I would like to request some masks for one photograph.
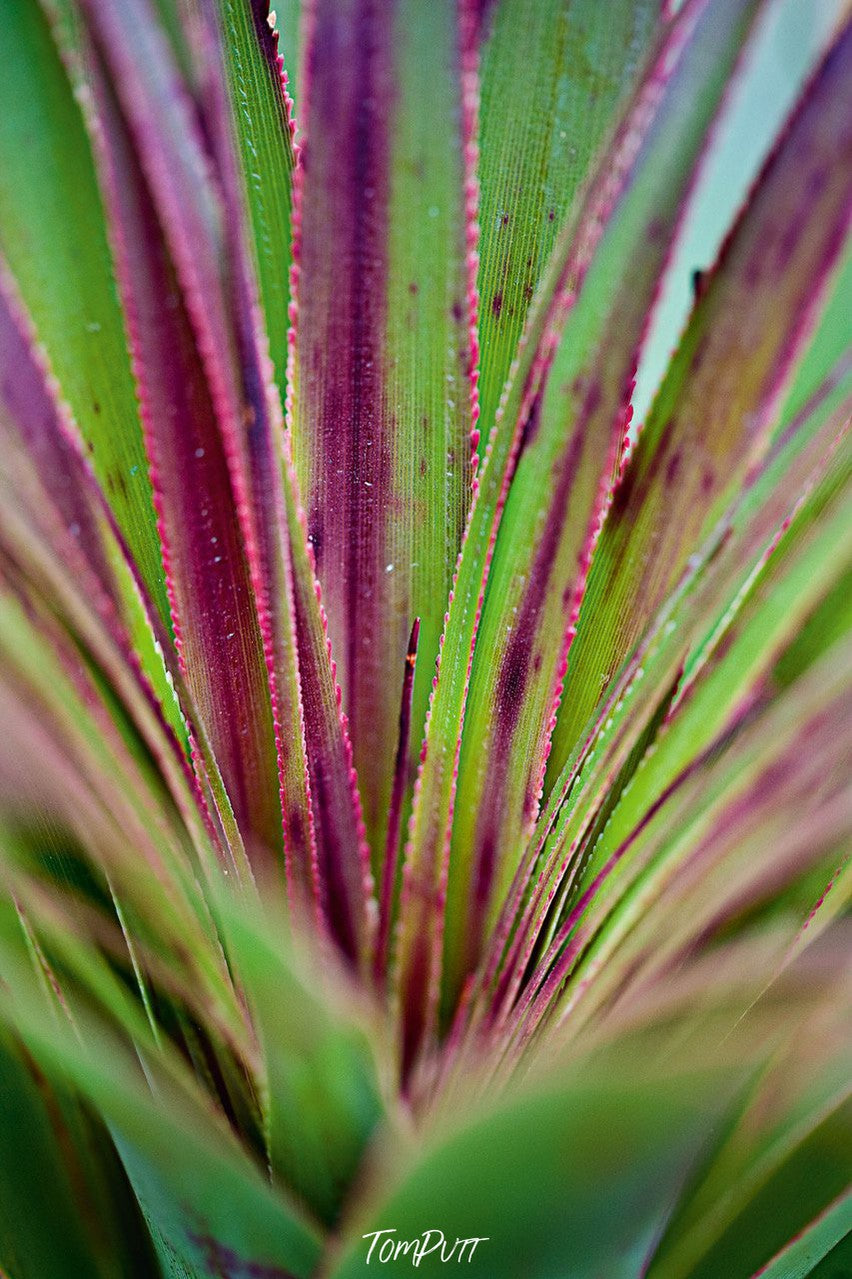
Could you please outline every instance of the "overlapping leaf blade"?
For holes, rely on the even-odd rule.
[[[789,534],[771,563],[775,572],[765,576],[719,648],[715,661],[707,665],[640,765],[600,837],[582,859],[562,913],[563,926],[529,988],[526,1004],[557,956],[557,964],[548,978],[548,994],[539,1001],[539,1012],[564,989],[561,1016],[574,1007],[570,991],[585,992],[594,1001],[623,973],[620,964],[612,961],[613,951],[637,924],[656,891],[664,889],[666,868],[676,870],[681,851],[678,832],[683,828],[689,841],[689,819],[701,806],[701,778],[712,766],[715,751],[723,749],[747,720],[750,703],[760,690],[760,681],[785,642],[848,564],[848,450],[845,458],[847,481],[815,520],[837,478],[831,476],[797,516],[799,539]],[[815,676],[814,698],[830,698],[848,676],[848,660],[832,675],[830,656],[823,660],[823,677]],[[802,717],[812,714],[812,705],[793,700],[789,713],[781,700],[777,713],[788,734],[794,729],[796,708]],[[592,992],[588,978],[606,967],[607,975]],[[763,749],[771,754],[777,729],[767,729]],[[679,808],[681,788],[686,788],[685,809]],[[653,888],[650,898],[642,890],[649,882]],[[834,746],[843,751],[843,738]]]
[[[590,267],[556,353],[539,390],[521,444],[496,543],[473,661],[460,764],[450,860],[446,955],[449,998],[477,960],[483,926],[476,921],[490,919],[514,872],[513,856],[535,820],[566,657],[596,527],[624,439],[637,354],[696,155],[743,40],[753,11],[744,6],[706,15],[668,89],[666,101],[637,158],[634,182],[610,215],[610,223]]]
[[[81,642],[89,646],[133,716],[139,733],[144,737],[190,827],[199,826],[198,788],[189,775],[185,751],[185,723],[170,678],[177,671],[163,662],[171,651],[171,638],[125,560],[126,552],[84,454],[76,431],[39,365],[9,279],[0,286],[1,377],[0,422],[4,451],[4,469],[0,497],[3,511],[2,552],[40,593],[52,596],[54,608]]]
[[[260,331],[253,273],[242,229],[245,193],[235,173],[233,107],[220,92],[209,97],[204,134],[195,126],[187,93],[147,3],[134,3],[122,17],[98,3],[84,5],[95,45],[105,50],[109,76],[139,156],[147,194],[177,283],[204,390],[215,415],[196,418],[209,434],[206,442],[192,441],[191,468],[213,463],[229,520],[232,556],[219,555],[220,532],[202,528],[213,506],[199,506],[193,553],[198,571],[242,575],[242,624],[261,638],[248,670],[256,672],[261,715],[242,719],[257,748],[240,756],[238,720],[213,700],[204,727],[211,739],[214,722],[219,731],[225,783],[238,810],[243,797],[260,812],[236,815],[253,857],[281,845],[281,810],[276,796],[280,780],[286,809],[285,856],[292,883],[316,895],[313,841],[329,884],[331,924],[353,958],[365,948],[365,906],[358,809],[350,777],[349,750],[338,709],[313,579],[299,544],[291,566],[289,538],[302,541],[290,473],[281,467],[281,413]],[[242,678],[239,667],[229,666],[228,648],[238,633],[225,614],[208,609],[208,661],[220,667],[227,682]],[[201,49],[214,76],[220,67],[216,31],[207,25]],[[306,787],[323,783],[323,823],[314,823]],[[307,650],[307,673],[300,671],[296,648],[297,613]],[[156,420],[170,447],[188,446],[160,415]],[[192,664],[192,679],[210,682],[203,658]],[[179,486],[179,476],[169,467],[166,482]],[[171,500],[176,530],[178,508]]]
[[[779,455],[762,481],[756,493],[768,494],[771,502],[774,484],[787,484],[791,502],[796,495],[795,484],[807,484],[806,470],[797,469],[814,446],[825,448],[848,412],[850,385],[848,364],[842,356],[833,369],[827,368],[827,362],[838,354],[838,341],[842,342],[841,289],[835,295],[835,299],[819,331],[819,340],[813,344],[813,352],[803,366],[782,421],[784,425],[778,438]],[[815,222],[811,224],[814,241],[810,249],[817,267],[822,264],[824,255],[831,261],[842,235],[848,213],[848,182],[842,156],[845,143],[846,117],[842,107],[835,119],[834,136],[821,134],[823,128],[830,128],[818,105],[805,106],[797,126],[792,127],[789,137],[774,163],[774,170],[770,170],[779,184],[779,190],[800,190],[783,172],[785,162],[794,166],[801,164],[803,155],[807,155],[818,171],[831,167],[833,156],[838,178],[838,187],[828,198],[827,214],[820,235]],[[747,217],[729,249],[716,287],[724,289],[729,273],[735,276],[738,251],[742,255],[739,260],[748,263],[748,242],[756,245],[756,251],[771,252],[771,242],[765,227],[761,225],[761,195],[757,193],[755,214]],[[792,304],[800,309],[805,322],[813,303],[813,293],[818,299],[821,286],[818,269],[815,274],[805,266],[800,275],[801,300]],[[842,45],[829,63],[823,79],[811,92],[816,95],[823,93],[833,102],[837,84],[832,85],[832,75],[843,77],[842,69],[838,72],[838,62],[843,56]],[[633,567],[613,552],[610,563],[622,584],[633,590]],[[566,691],[569,713],[572,693],[591,704],[597,698],[599,685],[591,692],[585,684],[572,685],[569,661],[569,679]],[[816,144],[804,143],[796,135],[796,127],[805,131],[809,114],[812,128],[824,139],[826,150],[822,157]],[[625,544],[637,545],[642,536],[641,526],[625,518],[622,528]],[[700,329],[702,309],[706,303],[700,303],[692,328],[685,338],[683,351],[692,356],[691,335]],[[702,517],[699,502],[694,501],[691,516],[707,522],[718,509],[719,495]],[[802,222],[798,210],[791,208],[787,222],[788,236],[792,239]],[[765,211],[771,209],[774,217],[783,207],[782,200],[774,200],[764,186]],[[661,497],[658,518],[658,528],[669,527],[668,504]],[[653,555],[646,546],[644,556],[650,573],[657,565],[659,548],[655,542]],[[777,296],[773,289],[767,287],[766,300],[767,311],[776,312]],[[558,848],[558,839],[556,844],[551,843],[552,867],[559,867],[559,876],[566,874],[567,867],[559,864],[554,848]],[[653,611],[647,595],[639,592],[637,587],[636,599],[640,608]],[[712,411],[713,398],[709,393],[702,396],[699,402],[703,411]],[[606,566],[608,523],[598,552]],[[747,457],[752,462],[766,446],[766,441],[760,441]],[[738,347],[738,335],[734,333],[732,339],[733,350],[743,359],[748,353]],[[823,385],[814,391],[814,380],[821,374],[825,375]],[[670,537],[677,538],[681,524],[680,520],[670,530]],[[782,362],[789,357],[791,351],[781,348],[778,357]],[[611,611],[617,625],[624,626],[625,618]],[[594,635],[589,632],[585,638],[593,646],[598,636],[596,630]],[[610,520],[620,516],[617,503],[610,515]],[[544,900],[541,880],[537,889],[539,902]],[[688,544],[693,551],[700,539],[693,537]],[[604,590],[602,573],[597,579],[598,590]],[[699,732],[695,740],[697,751],[704,736]],[[575,762],[582,739],[573,746]],[[785,333],[795,333],[795,324],[785,327]],[[651,442],[646,457],[653,458],[653,438]],[[685,557],[681,557],[677,573],[685,567]],[[762,327],[766,336],[772,331],[768,323]],[[558,791],[564,798],[565,788],[554,788],[554,795]],[[755,316],[759,313],[759,303],[753,302]],[[670,667],[667,678],[672,678],[676,669]],[[661,471],[657,471],[657,483],[662,485]],[[673,571],[668,588],[675,583],[675,575]],[[627,478],[634,464],[635,460],[628,465]],[[722,330],[718,323],[713,330],[718,334]],[[643,516],[648,510],[647,504],[642,504]],[[566,776],[570,779],[574,776],[568,767]],[[679,354],[678,361],[687,359],[683,354]],[[819,446],[820,434],[825,442]],[[802,401],[810,393],[810,401]],[[640,508],[638,501],[633,514]],[[596,618],[604,614],[595,611]],[[787,479],[782,479],[787,468]],[[782,511],[779,520],[787,513]],[[685,754],[682,763],[688,762]],[[729,397],[720,402],[728,403]],[[640,442],[640,457],[643,448]],[[572,856],[578,853],[575,847]],[[572,810],[566,808],[565,815]]]
[[[406,869],[408,909],[401,926],[400,986],[405,1003],[409,1058],[432,1020],[437,1003],[449,843],[456,793],[456,777],[472,662],[497,532],[518,455],[526,439],[533,445],[538,438],[538,411],[546,400],[545,379],[552,374],[556,349],[574,351],[572,323],[576,304],[605,229],[623,202],[629,231],[623,241],[617,236],[615,254],[628,263],[638,238],[643,239],[653,211],[656,173],[652,171],[647,190],[642,177],[642,143],[659,117],[677,124],[682,107],[675,92],[665,92],[691,39],[709,38],[717,27],[722,48],[728,40],[731,56],[749,21],[750,5],[735,3],[711,7],[689,6],[666,38],[575,221],[565,234],[542,301],[533,315],[523,351],[489,445],[477,496],[471,515],[448,616],[439,677],[431,708],[414,807]],[[601,479],[606,479],[614,423],[603,421],[589,456],[582,431],[575,432],[575,443],[588,462],[584,479],[584,510],[569,527],[571,572],[568,600],[574,587],[575,554],[582,553],[593,519]],[[674,164],[684,182],[724,79],[706,68],[705,90],[685,113],[683,153],[674,150]],[[455,945],[475,910],[467,910],[469,867],[463,867],[447,909],[454,912]],[[551,387],[560,410],[552,426],[557,432],[562,421],[560,380]],[[657,158],[668,183],[665,148]],[[453,989],[463,968],[456,953]],[[599,324],[609,312],[604,298],[602,317],[591,311]],[[667,185],[658,194],[668,208]],[[569,447],[559,456],[567,468]],[[483,663],[493,660],[483,647]]]
[[[178,652],[222,774],[239,826],[258,856],[281,849],[282,825],[269,681],[245,544],[241,537],[225,444],[216,418],[220,407],[210,386],[192,323],[154,205],[134,154],[133,145],[102,68],[92,66],[98,116],[105,139],[105,167],[110,211],[118,246],[118,267],[130,331],[155,490]]]
[[[691,1274],[709,1276],[722,1267],[743,1275],[766,1274],[806,1276],[838,1239],[838,1228],[849,1208],[844,1195],[843,1147],[849,1128],[848,1086],[843,1041],[845,1023],[817,1018],[811,1041],[786,1044],[778,1054],[778,1067],[761,1072],[731,1125],[712,1152],[688,1200],[674,1217],[649,1271],[656,1279]],[[773,1263],[772,1254],[782,1240],[791,1240]],[[784,1215],[774,1209],[784,1204]]]
[[[697,555],[690,571],[631,656],[600,712],[593,730],[569,760],[548,799],[492,937],[482,975],[482,994],[489,1021],[496,1016],[498,1024],[517,994],[534,951],[541,954],[552,940],[567,900],[575,900],[574,884],[595,844],[617,813],[617,806],[656,739],[686,667],[695,679],[716,649],[729,643],[749,592],[772,565],[772,554],[784,529],[792,519],[800,530],[814,514],[802,507],[803,498],[838,466],[836,433],[848,426],[852,403],[848,400],[844,416],[821,423],[806,416],[783,446],[780,441],[745,494],[740,495],[716,531]],[[719,714],[732,713],[749,685],[738,682],[736,659],[730,667],[733,682],[720,698],[721,685],[707,704],[713,706],[712,732],[720,728]],[[813,580],[818,593],[835,580],[842,581],[845,550],[841,545]],[[785,603],[776,615],[779,623],[794,600],[793,619],[801,619],[797,600],[798,580],[781,589]],[[702,724],[696,740],[697,754],[708,745],[700,711],[693,727]],[[775,634],[770,627],[765,636],[770,662]],[[836,524],[821,545],[832,546]],[[808,595],[799,603],[806,612],[813,604]],[[680,763],[686,768],[690,757],[686,750]],[[821,547],[812,552],[818,565]]]
[[[848,32],[833,51],[769,165],[738,232],[731,238],[686,334],[635,451],[617,487],[597,551],[568,664],[566,691],[554,736],[551,769],[558,772],[622,658],[676,580],[690,552],[722,500],[768,443],[781,395],[843,241],[849,218],[849,63],[852,56],[852,36]]]
[[[26,974],[25,960],[16,958],[11,935],[4,927],[2,941],[4,968],[15,977],[16,997],[13,1014],[30,1047],[47,1068],[70,1081],[97,1106],[110,1125],[140,1204],[164,1243],[161,1247],[194,1278],[208,1274],[230,1256],[232,1265],[266,1265],[271,1276],[305,1277],[311,1273],[319,1253],[319,1233],[295,1208],[273,1192],[219,1117],[214,1116],[196,1091],[155,1071],[157,1084],[155,1096],[131,1054],[92,1019],[76,1015],[86,1032],[82,1044],[66,1024],[56,1022]]]

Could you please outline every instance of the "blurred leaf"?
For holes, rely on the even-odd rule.
[[[842,1070],[848,1069],[848,1053],[844,1062],[835,1058],[833,1076],[823,1083],[817,1062],[808,1061],[805,1068],[787,1059],[797,1073],[793,1087],[777,1070],[769,1074],[757,1090],[753,1100],[687,1200],[683,1215],[676,1218],[648,1274],[654,1279],[694,1276],[708,1279],[718,1274],[748,1279],[790,1240],[789,1262],[778,1258],[777,1274],[807,1275],[819,1259],[844,1233],[836,1217],[829,1216],[807,1244],[813,1217],[831,1208],[848,1185],[848,1147],[852,1110],[843,1100]],[[810,1109],[790,1107],[790,1098],[797,1099],[795,1088],[800,1087],[810,1099]],[[841,1199],[839,1217],[849,1214]],[[833,1096],[825,1084],[833,1085]]]
[[[335,999],[310,980],[308,950],[299,963],[283,939],[280,925],[274,930],[223,902],[223,913],[230,950],[254,1015],[266,1067],[267,1123],[270,1163],[278,1179],[295,1190],[323,1222],[333,1225],[371,1136],[385,1109],[374,1042],[378,1037],[364,1008],[359,1016],[357,1000],[343,1001],[342,992],[334,992],[333,968],[324,979]]]
[[[140,1063],[116,1036],[77,1005],[74,1018],[79,1037],[67,1022],[52,1016],[8,925],[3,927],[1,940],[3,969],[16,993],[0,992],[0,1013],[13,1018],[32,1053],[50,1074],[69,1079],[106,1119],[146,1218],[153,1222],[175,1255],[192,1277],[218,1274],[223,1260],[232,1257],[231,1265],[255,1265],[268,1279],[308,1279],[320,1250],[318,1233],[296,1207],[274,1192],[225,1124],[187,1081],[165,1076],[150,1057]]]
[[[156,1279],[157,1272],[146,1230],[109,1137],[67,1090],[46,1079],[31,1057],[9,1040],[4,1031],[0,1037],[0,1252],[0,1267],[15,1279],[67,1279],[70,1273],[101,1279],[111,1279],[118,1271],[129,1279]]]
[[[787,395],[776,432],[779,436],[804,411],[835,371],[839,369],[848,375],[852,365],[849,350],[847,299],[852,289],[852,252],[847,247],[830,283],[829,294],[797,368]],[[844,386],[848,384],[848,376],[839,376],[835,395],[842,395]]]
[[[5,551],[52,595],[54,608],[71,613],[78,628],[90,639],[93,628],[99,630],[111,652],[111,660],[99,653],[117,683],[152,731],[151,720],[157,720],[161,764],[173,774],[185,767],[186,727],[163,656],[170,651],[170,638],[127,558],[127,549],[114,525],[75,428],[43,368],[11,279],[0,279],[0,415],[5,464],[0,495],[4,518],[2,536]],[[170,771],[164,756],[172,755]],[[163,738],[175,737],[163,747]]]
[[[567,1272],[577,1279],[604,1275],[626,1279],[640,1272],[643,1258],[668,1214],[672,1200],[718,1116],[718,1094],[706,1078],[668,1077],[665,1082],[637,1076],[628,1083],[610,1066],[611,1078],[581,1081],[575,1078],[518,1096],[427,1139],[420,1147],[390,1160],[390,1189],[369,1193],[346,1224],[341,1260],[327,1271],[337,1279],[364,1275],[371,1231],[395,1230],[377,1240],[379,1249],[386,1239],[409,1241],[432,1229],[444,1232],[448,1253],[456,1241],[479,1237],[483,1242],[463,1253],[466,1274],[551,1279]],[[436,1251],[421,1263],[434,1269],[441,1252]],[[441,1243],[436,1234],[426,1244]]]

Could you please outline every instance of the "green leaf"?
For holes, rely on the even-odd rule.
[[[26,609],[5,591],[0,598],[0,650],[3,656],[3,678],[0,685],[5,721],[17,731],[15,758],[4,757],[1,778],[4,813],[13,825],[52,822],[76,839],[77,845],[99,866],[99,880],[115,892],[135,923],[137,941],[153,950],[205,1004],[207,1014],[239,1026],[240,1019],[205,900],[195,876],[191,842],[151,766],[150,758],[122,721],[120,709],[66,637],[43,612],[36,597],[24,595]],[[208,874],[213,856],[203,845],[195,850]]]
[[[217,0],[221,29],[221,43],[233,125],[244,185],[256,267],[270,353],[283,405],[288,353],[291,215],[294,160],[289,111],[278,50],[279,38],[268,22],[268,4],[261,0]]]
[[[646,814],[640,828],[611,855],[567,919],[559,938],[566,948],[559,965],[572,976],[558,1015],[563,1019],[571,1011],[573,1028],[632,983],[640,986],[661,978],[669,968],[738,925],[749,931],[749,912],[768,898],[776,906],[775,929],[766,927],[767,939],[774,935],[779,969],[788,961],[785,952],[802,928],[808,908],[796,910],[794,899],[785,903],[784,889],[813,872],[823,887],[834,873],[838,848],[849,834],[849,795],[843,779],[842,727],[852,710],[843,685],[852,670],[848,648],[842,646],[789,693],[743,726],[731,725],[732,746],[719,740],[711,753],[685,770]],[[639,771],[631,784],[642,784]]]
[[[809,1224],[768,1263],[755,1273],[754,1279],[806,1279],[810,1274],[824,1273],[819,1263],[847,1239],[847,1247],[843,1250],[848,1258],[852,1255],[852,1193],[848,1191],[836,1200]],[[843,1261],[837,1249],[836,1266],[843,1266]]]
[[[168,617],[162,565],[123,318],[119,305],[91,150],[80,109],[39,4],[24,0],[9,0],[0,12],[0,50],[8,70],[0,89],[0,252],[10,267],[63,394],[92,453],[93,464],[139,566],[143,578],[163,617]]]
[[[669,1211],[671,1201],[714,1120],[705,1080],[672,1077],[664,1083],[637,1076],[629,1085],[614,1070],[609,1080],[569,1077],[561,1083],[533,1089],[427,1136],[420,1147],[398,1155],[389,1167],[390,1187],[369,1193],[347,1223],[340,1260],[326,1272],[335,1279],[351,1279],[366,1274],[368,1250],[374,1243],[373,1267],[386,1241],[415,1241],[428,1231],[443,1232],[448,1253],[457,1240],[482,1240],[452,1258],[471,1276],[523,1275],[528,1279],[548,1279],[569,1272],[573,1279],[592,1279],[603,1274],[619,1279],[634,1277]],[[421,1264],[438,1272],[440,1238],[436,1232],[423,1246],[437,1245]],[[411,1249],[396,1262],[395,1274],[411,1263]],[[394,1231],[375,1240],[368,1237],[376,1231]]]
[[[775,437],[782,434],[813,400],[836,369],[848,370],[851,362],[849,356],[847,300],[852,290],[852,249],[847,247],[831,282],[829,295],[797,369],[781,413]],[[836,394],[841,396],[846,380],[841,377],[838,381]]]
[[[566,902],[578,900],[577,882],[595,851],[595,871],[605,864],[596,856],[599,845],[606,846],[613,822],[625,841],[643,822],[640,808],[630,810],[633,824],[621,827],[617,801],[634,802],[626,791],[638,784],[637,769],[653,768],[651,745],[656,753],[659,724],[646,743],[647,756],[636,762],[636,752],[667,704],[686,664],[694,680],[710,679],[712,691],[705,701],[700,693],[694,716],[687,700],[678,765],[665,770],[658,790],[644,796],[647,806],[703,750],[772,662],[781,639],[770,623],[762,631],[758,606],[750,668],[739,648],[715,672],[704,669],[717,649],[723,653],[737,633],[744,607],[768,574],[783,601],[772,617],[786,638],[840,575],[848,558],[848,541],[837,543],[837,532],[845,518],[843,500],[836,504],[823,540],[807,531],[849,469],[849,453],[831,448],[836,423],[816,415],[819,430],[806,415],[783,445],[779,442],[711,539],[694,558],[690,572],[625,665],[588,738],[574,751],[544,808],[524,862],[524,871],[508,896],[492,941],[482,995],[487,998],[500,968],[499,1000],[512,1001],[535,948],[541,953],[550,943]],[[809,579],[809,569],[786,583],[784,546],[772,556],[780,535],[792,519],[787,548],[804,538],[803,552],[817,572]],[[823,490],[803,506],[804,498],[819,480]],[[801,598],[801,581],[816,589]],[[678,733],[677,720],[664,731]]]
[[[649,1272],[652,1279],[713,1279],[720,1273],[735,1279],[751,1279],[752,1274],[786,1275],[805,1276],[842,1235],[842,1221],[849,1216],[849,1205],[837,1200],[848,1188],[848,1147],[852,1109],[840,1079],[843,1066],[838,1058],[835,1062],[832,1096],[819,1079],[820,1063],[808,1062],[802,1079],[795,1076],[792,1088],[779,1068],[762,1083],[753,1100],[684,1205]],[[796,1087],[810,1098],[810,1108],[797,1105]],[[803,1065],[787,1058],[787,1067],[801,1073]],[[770,1116],[769,1122],[762,1116],[761,1105]]]
[[[14,938],[6,905],[0,937],[4,970],[15,993],[0,991],[0,1016],[11,1017],[30,1050],[50,1076],[70,1080],[107,1121],[143,1211],[193,1278],[220,1273],[224,1258],[233,1266],[254,1264],[270,1279],[308,1279],[318,1258],[320,1234],[298,1208],[273,1190],[222,1119],[187,1079],[163,1073],[149,1056],[144,1073],[131,1048],[78,1004],[74,1009],[74,1027],[51,1012]]]
[[[588,993],[593,1001],[605,998],[608,985],[618,983],[620,972],[630,972],[629,955],[615,963],[611,957],[620,942],[638,925],[666,883],[666,867],[676,870],[690,841],[689,821],[701,807],[704,788],[700,780],[716,750],[723,750],[730,735],[736,743],[736,731],[761,676],[803,617],[849,563],[848,510],[848,485],[806,537],[789,534],[774,564],[775,573],[766,575],[720,647],[717,659],[704,668],[687,695],[675,707],[652,749],[643,759],[602,834],[583,859],[569,896],[563,944],[572,933],[562,971],[572,971],[564,1008],[570,1007],[570,989]],[[804,679],[801,694],[794,684],[791,699],[781,699],[763,731],[759,720],[754,730],[755,748],[769,752],[786,741],[822,707],[826,720],[836,721],[843,684],[849,673],[849,647],[841,644],[840,659],[832,663],[830,655]],[[678,794],[685,785],[687,797],[682,811],[678,804]],[[798,834],[807,845],[807,823]],[[723,875],[718,887],[724,896],[727,886]],[[769,826],[777,817],[769,806]],[[801,520],[807,530],[807,507]],[[790,766],[795,769],[795,744]],[[815,852],[821,848],[815,835]]]
[[[479,156],[480,222],[478,287],[480,304],[479,339],[483,357],[480,384],[482,418],[486,431],[491,428],[530,305],[562,229],[637,80],[658,29],[660,0],[619,0],[604,5],[592,0],[498,0],[484,7],[481,71]]]
[[[0,1034],[0,1244],[0,1268],[15,1279],[67,1279],[70,1273],[109,1279],[118,1271],[129,1279],[155,1279],[157,1273],[146,1229],[108,1135],[68,1090],[47,1079],[30,1056],[4,1033]]]
[[[266,1071],[266,1123],[270,1162],[277,1180],[294,1190],[323,1222],[333,1225],[373,1132],[385,1110],[374,1044],[381,1039],[365,1004],[361,1009],[356,992],[344,999],[344,974],[324,973],[324,989],[311,979],[309,968],[318,961],[307,948],[302,956],[288,941],[280,919],[276,928],[223,900],[220,908],[230,951],[255,1019]]]

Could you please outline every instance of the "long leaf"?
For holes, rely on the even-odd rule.
[[[309,17],[300,118],[305,137],[298,179],[298,264],[294,356],[290,389],[294,456],[352,737],[374,865],[383,846],[397,744],[399,697],[413,617],[422,619],[412,722],[422,723],[450,580],[470,494],[473,425],[472,240],[467,225],[474,102],[470,71],[472,20],[451,0],[431,5],[405,0],[383,8],[365,0],[317,1]],[[422,86],[428,86],[429,110],[423,110]]]
[[[0,369],[1,374],[0,425],[4,443],[4,471],[1,498],[4,516],[3,546],[38,589],[53,596],[53,606],[106,671],[162,770],[174,797],[191,828],[199,824],[197,784],[190,778],[185,752],[185,722],[170,679],[177,671],[163,662],[171,650],[171,639],[127,564],[126,551],[84,453],[81,439],[42,366],[10,281],[4,277],[0,283]],[[190,720],[196,722],[194,711],[186,705]]]
[[[665,823],[682,785],[690,785],[694,770],[704,768],[703,752],[737,731],[761,678],[780,647],[849,562],[849,539],[841,532],[848,519],[848,480],[845,494],[841,492],[797,548],[795,537],[780,547],[774,573],[766,575],[713,661],[696,681],[687,698],[677,706],[651,752],[646,755],[602,835],[583,862],[570,896],[560,947],[571,935],[589,907],[601,920],[620,899],[631,864],[642,867],[642,846],[652,847],[659,821]],[[618,918],[615,933],[604,930],[590,952],[595,957],[586,969],[581,964],[575,973],[581,987],[591,971],[599,971],[615,936],[623,936],[642,911],[642,892],[630,896],[628,904],[616,910]],[[568,948],[562,964],[573,962],[595,930],[582,922],[577,937]],[[812,515],[813,501],[798,518],[806,529]]]
[[[325,903],[333,928],[352,957],[365,953],[367,931],[360,815],[351,777],[348,740],[338,710],[321,617],[299,527],[290,471],[281,469],[281,413],[258,320],[258,302],[242,226],[244,195],[236,176],[231,125],[226,104],[214,92],[209,108],[208,136],[212,157],[189,115],[185,92],[144,0],[134,0],[122,19],[108,6],[87,0],[86,7],[94,35],[107,52],[111,77],[139,155],[180,286],[214,406],[238,528],[245,555],[271,694],[272,760],[277,759],[286,813],[285,848],[292,848],[293,881],[301,885],[314,874],[313,840],[316,836],[320,872],[329,885]],[[296,626],[305,635],[306,661],[300,664],[295,649]],[[213,68],[220,66],[215,38],[208,28],[208,48]],[[273,778],[266,765],[260,773],[271,801]],[[307,810],[305,788],[310,785],[316,804]],[[211,180],[210,163],[215,164],[219,187]],[[222,640],[226,648],[230,631],[224,626]],[[301,751],[307,752],[308,770],[300,760]]]
[[[490,945],[490,955],[483,974],[485,992],[503,966],[497,1001],[513,999],[536,946],[540,951],[551,941],[554,925],[544,926],[548,915],[557,920],[564,899],[583,866],[586,852],[603,832],[623,791],[633,785],[636,769],[660,730],[660,712],[668,713],[672,693],[687,666],[694,680],[715,649],[728,644],[750,590],[773,566],[773,552],[786,526],[806,527],[811,516],[803,503],[816,483],[825,481],[837,464],[837,418],[821,421],[819,400],[812,414],[806,414],[784,443],[780,442],[700,553],[686,578],[631,656],[600,713],[593,732],[569,760],[542,813],[527,854],[504,905]],[[710,700],[716,732],[723,714],[734,709],[746,688],[734,663],[730,693]],[[767,662],[772,660],[773,630],[766,628]],[[698,752],[709,742],[702,727],[695,743]],[[785,599],[796,601],[797,581],[785,589]],[[685,766],[690,756],[685,751],[680,762]],[[828,578],[839,569],[835,560]]]
[[[4,176],[0,193],[0,250],[7,261],[80,430],[92,450],[92,461],[163,618],[168,616],[164,580],[137,403],[90,144],[69,77],[52,42],[49,26],[38,2],[11,0],[0,13],[0,50],[9,70],[0,89],[0,163]]]

